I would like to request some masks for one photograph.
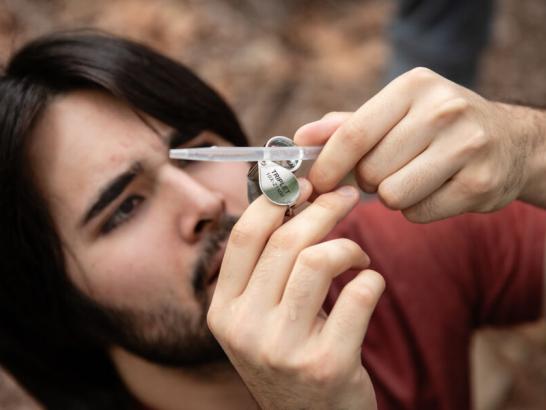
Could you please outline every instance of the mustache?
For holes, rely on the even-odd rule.
[[[202,251],[195,265],[195,266],[192,278],[193,287],[196,294],[203,292],[206,286],[206,279],[211,267],[211,262],[213,258],[220,250],[229,237],[230,233],[238,219],[238,217],[231,215],[223,215],[218,221],[204,240]]]

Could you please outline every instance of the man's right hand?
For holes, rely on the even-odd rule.
[[[358,202],[358,192],[352,187],[343,187],[335,191],[321,195],[307,208],[283,225],[283,220],[286,208],[272,204],[263,196],[252,203],[234,227],[228,243],[217,285],[208,315],[209,326],[259,405],[265,409],[376,409],[374,390],[367,373],[361,363],[361,347],[370,317],[385,286],[383,278],[374,271],[364,270],[345,286],[330,314],[326,316],[321,308],[333,278],[351,268],[366,269],[370,260],[357,244],[347,239],[338,239],[319,243]],[[303,201],[309,197],[311,190],[309,182],[301,181]]]
[[[352,170],[361,188],[367,192],[377,192],[382,202],[392,209],[401,210],[410,221],[425,223],[469,212],[489,212],[501,209],[516,198],[546,208],[546,112],[489,101],[472,91],[458,85],[425,68],[417,68],[398,77],[353,113],[331,113],[321,120],[305,125],[298,130],[294,138],[298,145],[325,145],[309,172],[309,179],[319,193],[332,190]]]

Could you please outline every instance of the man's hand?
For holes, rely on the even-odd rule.
[[[367,192],[377,192],[380,198],[388,207],[402,211],[409,220],[416,222],[428,222],[467,212],[487,212],[499,209],[518,197],[537,205],[546,206],[546,161],[544,113],[526,108],[491,102],[427,69],[418,68],[398,77],[354,113],[330,113],[321,120],[301,127],[295,135],[295,142],[300,145],[326,145],[310,171],[309,180],[320,193],[333,189],[346,174],[353,170],[362,189]]]
[[[321,309],[333,277],[351,268],[365,269],[370,260],[357,244],[347,239],[339,239],[319,243],[358,201],[358,193],[354,188],[344,187],[336,191],[319,196],[311,205],[283,225],[285,208],[271,204],[263,195],[252,203],[234,227],[228,243],[217,285],[208,315],[208,325],[262,409],[376,409],[375,397],[369,377],[361,363],[361,347],[370,317],[384,288],[384,280],[375,271],[363,270],[343,289],[329,317]],[[303,201],[310,195],[311,187],[307,181],[302,181]]]

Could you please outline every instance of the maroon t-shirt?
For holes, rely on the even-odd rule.
[[[411,224],[398,212],[393,212],[375,202],[360,205],[339,225],[330,237],[346,237],[358,242],[371,258],[371,267],[385,276],[387,288],[372,318],[362,351],[362,358],[374,384],[380,410],[401,409],[426,409],[457,410],[470,408],[469,379],[469,354],[470,338],[473,330],[481,326],[509,325],[537,319],[541,315],[543,292],[543,258],[546,227],[546,212],[528,205],[516,202],[501,211],[490,214],[469,214],[425,225]],[[325,305],[326,310],[330,309],[342,288],[356,273],[350,272],[335,280]]]

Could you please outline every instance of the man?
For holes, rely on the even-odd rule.
[[[167,158],[168,147],[230,144],[243,145],[246,140],[232,112],[213,91],[181,66],[141,46],[116,38],[82,34],[47,37],[30,44],[13,57],[0,83],[2,263],[0,360],[47,408],[256,408],[375,408],[417,408],[461,409],[468,406],[467,351],[470,332],[479,324],[508,323],[534,319],[541,313],[545,221],[542,211],[518,203],[492,216],[464,216],[425,226],[411,224],[378,204],[360,206],[355,188],[335,188],[342,175],[354,167],[365,190],[376,189],[387,204],[400,209],[412,220],[425,221],[469,211],[499,208],[518,196],[539,203],[532,194],[541,183],[541,158],[522,157],[492,143],[475,143],[478,117],[488,128],[498,123],[495,106],[423,69],[397,79],[353,115],[336,114],[301,129],[296,137],[300,143],[327,142],[309,177],[320,195],[304,210],[284,224],[285,209],[260,197],[245,210],[245,164],[175,163]],[[495,159],[481,151],[493,145],[510,160],[519,176],[497,195],[469,194],[462,203],[448,187],[461,176],[473,181],[471,169]],[[540,151],[545,116],[532,110],[507,106],[510,129],[525,130],[524,153]],[[442,140],[471,155],[456,155],[455,165],[443,156],[432,177],[412,169],[413,159],[428,166],[426,153],[445,155],[447,148],[432,150]],[[390,285],[377,309],[362,350],[362,339],[385,284],[381,276],[368,268],[369,260],[361,245]],[[311,197],[312,184],[301,179],[301,203]],[[445,184],[448,200],[433,195]],[[517,136],[507,130],[498,143]],[[452,136],[469,135],[471,143]]]

